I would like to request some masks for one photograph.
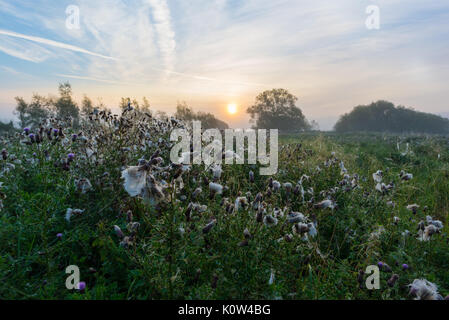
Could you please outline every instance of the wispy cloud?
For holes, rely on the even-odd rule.
[[[0,51],[16,58],[20,68],[14,69],[33,73],[50,84],[56,76],[72,79],[78,90],[94,96],[109,94],[112,106],[117,97],[133,94],[137,96],[148,95],[160,103],[157,108],[168,110],[174,108],[177,100],[185,100],[200,110],[212,110],[220,115],[221,107],[232,100],[244,106],[251,104],[258,93],[271,87],[285,87],[299,97],[299,105],[310,119],[323,119],[325,129],[330,128],[332,121],[355,105],[382,98],[423,110],[439,112],[447,109],[448,94],[446,84],[449,80],[447,56],[449,49],[446,39],[449,31],[449,3],[445,0],[426,2],[419,0],[400,1],[394,0],[361,1],[357,0],[328,1],[286,0],[206,0],[184,1],[154,0],[71,0],[70,3],[80,6],[81,29],[76,31],[65,29],[65,3],[47,0],[25,1],[0,1]],[[372,2],[380,6],[381,14],[381,30],[370,31],[365,28],[366,6]],[[244,125],[246,119],[242,116],[238,125]]]
[[[1,69],[11,74],[16,75],[22,75],[22,73],[17,71],[17,70],[14,69],[6,66],[0,66],[0,70]]]
[[[121,81],[117,81],[105,79],[91,77],[85,76],[76,75],[64,74],[55,74],[55,76],[63,78],[75,79],[82,80],[86,80],[90,81],[107,83],[111,84],[124,85],[124,84],[131,85],[136,85],[136,83],[126,83]]]
[[[10,48],[0,45],[0,50],[8,55],[24,60],[36,63],[38,63],[43,61],[47,58],[43,57],[39,57],[28,52],[21,51]]]
[[[21,39],[27,40],[38,43],[54,47],[68,50],[85,54],[106,59],[111,60],[116,60],[115,58],[90,51],[76,46],[39,37],[31,36],[6,30],[0,29],[0,35],[4,35]]]
[[[159,49],[162,55],[164,63],[165,68],[169,70],[174,70],[175,54],[176,44],[175,37],[175,33],[172,27],[170,11],[166,0],[147,0],[152,10],[152,14],[154,21],[154,27],[156,31],[158,37]]]

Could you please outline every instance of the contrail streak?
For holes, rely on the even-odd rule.
[[[0,29],[0,35],[4,35],[8,36],[27,40],[42,44],[44,44],[55,47],[69,50],[86,54],[110,60],[118,60],[112,57],[99,54],[79,47],[72,45],[51,40],[39,37],[31,36],[26,35],[6,30]]]
[[[85,76],[78,75],[60,74],[55,74],[55,76],[65,78],[71,78],[81,80],[86,80],[91,81],[102,82],[106,83],[122,85],[124,84],[133,85],[137,85],[137,83],[133,83],[123,82],[113,80],[103,79]]]
[[[42,44],[64,49],[106,59],[108,60],[119,61],[119,59],[109,56],[102,55],[79,47],[72,45],[51,40],[44,38],[26,35],[2,29],[0,29],[0,35],[4,35],[8,36],[27,40]],[[149,67],[152,69],[157,71],[164,72],[175,75],[188,77],[199,80],[215,82],[230,84],[236,84],[248,86],[266,86],[268,85],[257,83],[239,82],[223,80],[196,75],[173,71],[155,67]],[[92,78],[88,79],[86,77],[86,80],[98,81],[103,82],[118,83],[118,82]],[[80,80],[82,76],[71,75],[72,78],[78,77]],[[70,75],[63,75],[68,77]]]

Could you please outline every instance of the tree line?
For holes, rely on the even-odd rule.
[[[20,128],[31,127],[35,127],[39,126],[41,122],[50,117],[57,117],[60,119],[65,119],[70,122],[76,127],[79,123],[81,114],[88,115],[96,108],[108,110],[101,102],[95,105],[90,98],[84,96],[80,108],[73,98],[72,89],[70,83],[61,83],[58,88],[59,96],[47,96],[47,97],[34,93],[30,102],[25,101],[25,99],[21,97],[16,97],[15,99],[17,104],[14,113],[18,119],[18,124]]]
[[[91,114],[96,110],[101,111],[111,111],[100,99],[96,104],[90,98],[85,95],[79,105],[74,99],[70,83],[60,83],[58,90],[59,96],[44,96],[34,93],[29,103],[23,97],[16,97],[16,106],[14,112],[17,118],[19,128],[33,127],[37,127],[46,119],[50,117],[55,117],[69,121],[72,125],[76,127],[81,119]],[[175,116],[187,121],[194,120],[201,120],[204,128],[214,128],[225,129],[229,126],[224,122],[215,118],[211,113],[195,112],[185,103],[178,103],[177,111]],[[152,114],[151,106],[149,100],[145,97],[140,101],[126,97],[122,97],[118,106],[123,111],[131,105],[134,110],[147,113]],[[0,121],[0,132],[11,131],[16,130],[13,121],[6,123]],[[164,111],[155,111],[156,116],[163,118],[169,117]]]
[[[67,83],[60,83],[58,91],[60,95],[46,97],[35,93],[28,103],[23,97],[16,97],[16,107],[14,113],[17,117],[19,128],[39,126],[41,122],[49,117],[69,120],[73,126],[77,126],[82,118],[86,117],[96,109],[110,111],[101,101],[94,104],[92,100],[85,95],[79,104],[74,100],[71,85]],[[300,109],[296,105],[298,98],[284,89],[274,89],[263,92],[256,97],[255,104],[247,109],[249,115],[254,128],[278,129],[285,133],[294,133],[318,128],[317,123],[308,121]],[[206,129],[211,128],[225,129],[229,128],[228,124],[221,120],[216,118],[213,114],[205,112],[196,112],[185,102],[179,102],[174,116],[179,119],[187,121],[198,120],[202,122],[202,127]],[[149,101],[145,96],[141,102],[128,98],[121,98],[119,108],[123,110],[130,105],[135,109],[143,112],[152,113]],[[9,124],[0,122],[0,132],[15,130],[12,120]],[[169,117],[164,111],[156,111],[156,116],[163,118]]]
[[[215,128],[222,130],[229,128],[228,124],[218,119],[210,113],[200,112],[195,112],[192,108],[188,106],[186,102],[182,102],[177,104],[177,110],[174,116],[178,119],[186,121],[191,121],[195,120],[200,122],[201,120],[202,128],[206,129]]]
[[[402,106],[396,106],[390,102],[381,100],[367,105],[361,105],[356,107],[349,113],[342,115],[336,124],[334,128],[336,132],[380,132],[403,133],[418,133],[445,134],[449,133],[449,119],[433,114],[421,112]]]
[[[382,100],[367,105],[359,105],[350,112],[341,116],[333,128],[337,132],[361,132],[421,133],[444,134],[449,133],[449,120],[434,114],[419,112],[403,106],[396,106],[390,102]],[[61,83],[59,87],[59,96],[51,96],[45,97],[34,93],[30,102],[26,102],[22,97],[15,97],[17,104],[14,112],[18,119],[21,128],[38,126],[45,119],[51,116],[69,120],[73,126],[77,126],[81,118],[90,114],[95,110],[103,110],[110,111],[100,100],[94,104],[92,100],[85,95],[79,106],[73,98],[72,89],[69,83]],[[253,128],[277,129],[282,133],[288,134],[314,130],[319,130],[317,122],[308,120],[297,105],[298,98],[285,89],[280,88],[265,91],[256,96],[255,103],[246,110],[249,115]],[[216,118],[213,114],[204,112],[196,112],[184,102],[179,102],[174,117],[187,121],[198,120],[202,122],[202,127],[206,129],[211,128],[226,129],[229,125]],[[135,109],[142,112],[152,113],[149,100],[145,97],[140,102],[135,99],[127,98],[122,98],[118,106],[123,110],[130,105]],[[8,123],[0,122],[0,132],[14,130],[14,125],[12,121]],[[164,111],[156,111],[156,116],[164,118],[169,117]]]

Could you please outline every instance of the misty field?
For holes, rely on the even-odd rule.
[[[170,163],[170,131],[182,124],[172,119],[159,119],[131,110],[118,118],[104,112],[92,115],[75,129],[62,120],[50,119],[39,127],[4,136],[1,141],[0,283],[0,299],[415,299],[440,299],[449,294],[449,240],[447,235],[449,204],[449,143],[446,136],[405,136],[373,134],[341,134],[323,133],[282,136],[280,140],[278,173],[271,177],[259,176],[259,165],[225,165],[205,170],[204,165],[182,166]],[[66,268],[71,265],[79,266],[82,290],[66,289]],[[365,283],[368,275],[363,273],[369,265],[380,266],[380,290],[367,290]],[[133,194],[137,187],[143,193]]]

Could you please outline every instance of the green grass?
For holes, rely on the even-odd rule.
[[[10,158],[1,161],[2,170],[10,162],[12,153],[23,162],[0,177],[4,209],[0,213],[0,299],[331,299],[411,299],[406,286],[416,278],[424,278],[437,284],[443,297],[449,293],[449,248],[447,235],[449,204],[449,142],[443,137],[378,135],[370,134],[310,134],[282,137],[278,173],[273,179],[294,184],[305,174],[311,177],[310,182],[304,182],[305,189],[313,187],[315,202],[322,201],[328,193],[339,204],[336,210],[318,210],[308,203],[312,196],[306,193],[304,204],[299,196],[287,195],[285,189],[264,199],[269,208],[286,206],[307,216],[316,215],[318,223],[318,236],[305,243],[296,235],[292,242],[277,241],[292,230],[281,218],[279,224],[270,228],[256,221],[254,212],[250,209],[227,215],[221,201],[226,196],[233,203],[238,194],[265,192],[269,178],[258,175],[257,167],[252,169],[256,174],[255,184],[248,180],[249,166],[225,166],[220,182],[229,188],[224,195],[210,200],[207,186],[203,185],[203,192],[197,202],[207,205],[208,209],[187,223],[185,213],[193,190],[202,183],[201,177],[212,175],[198,166],[182,176],[186,187],[177,194],[170,186],[165,193],[174,195],[159,210],[127,195],[120,177],[123,167],[135,165],[140,157],[148,159],[157,147],[125,152],[121,149],[137,143],[139,134],[134,126],[130,129],[122,128],[111,135],[107,130],[91,133],[102,137],[97,140],[97,162],[81,159],[86,150],[81,142],[62,144],[45,141],[41,146],[19,144],[20,137],[5,138],[0,146],[8,151]],[[392,289],[386,285],[391,273],[381,272],[381,290],[360,289],[357,280],[358,271],[379,261],[387,262],[400,279]],[[444,221],[445,228],[428,242],[418,241],[415,236],[418,222],[427,216]],[[140,226],[134,245],[126,249],[121,246],[112,226],[117,225],[128,235],[126,213],[130,210]],[[85,292],[69,291],[65,286],[65,268],[70,265],[79,265],[82,280],[88,284]],[[360,188],[345,192],[339,183],[343,178],[339,166],[342,159],[349,173],[360,175]],[[395,188],[386,195],[376,192],[372,174],[380,169],[385,172],[384,183],[395,182]],[[78,193],[73,181],[79,177],[89,178],[94,188],[85,194]],[[54,163],[65,158],[69,150],[78,155],[67,172]],[[85,209],[84,214],[72,218],[70,225],[64,218],[67,208]],[[245,227],[253,234],[248,246],[240,247]],[[415,175],[411,181],[401,182],[398,175],[402,169]],[[203,234],[202,229],[213,217],[218,221],[208,234]],[[412,202],[421,205],[416,216],[405,208]],[[369,237],[381,225],[386,229],[377,240]],[[338,160],[328,167],[324,166],[333,151]],[[168,165],[169,149],[163,149],[162,157]],[[409,230],[411,234],[404,242],[401,232]],[[408,142],[412,153],[401,155]],[[389,199],[396,203],[395,209],[385,205]],[[272,269],[276,275],[271,286],[269,280]],[[400,268],[404,262],[411,267],[406,272]],[[393,224],[394,215],[401,219],[398,225]],[[186,231],[182,236],[179,231],[181,224]],[[26,161],[34,156],[36,160],[34,164]],[[340,187],[335,193],[329,191],[336,186]],[[63,233],[62,240],[56,237],[56,233]],[[52,158],[46,160],[45,149]],[[191,181],[195,176],[197,185]],[[182,202],[181,195],[188,198]],[[401,151],[397,150],[398,139]]]

